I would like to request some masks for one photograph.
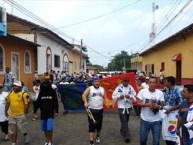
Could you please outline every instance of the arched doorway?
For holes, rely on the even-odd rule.
[[[69,59],[67,55],[68,54],[64,54],[62,62],[62,70],[66,72],[66,74],[69,74]]]
[[[48,47],[46,51],[46,71],[49,72],[52,70],[52,52],[50,48]]]

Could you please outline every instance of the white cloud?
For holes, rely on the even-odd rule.
[[[149,33],[151,32],[152,16],[152,1],[143,0],[114,13],[112,13],[85,23],[83,23],[69,27],[64,27],[65,26],[103,15],[122,7],[133,3],[133,1],[127,0],[98,0],[46,0],[14,0],[18,3],[51,25],[57,27],[63,27],[60,30],[79,41],[76,43],[80,43],[81,38],[85,44],[99,52],[106,52],[102,54],[109,56],[108,52],[110,52],[110,55],[114,55],[119,52],[119,51],[111,52],[112,50],[119,50],[123,48],[129,52],[133,49],[141,49],[148,42],[149,38]],[[155,3],[159,5],[159,9],[155,12],[156,28],[163,20],[163,23],[159,29],[160,30],[168,23],[175,14],[177,14],[182,7],[186,2],[176,2],[179,3],[178,8],[173,7],[175,1],[169,1],[157,0]],[[164,31],[162,35],[169,36],[168,29],[170,32],[174,32],[180,29],[188,23],[192,22],[193,16],[191,11],[193,3],[190,7],[185,10],[188,11],[175,20],[175,22],[171,25]],[[97,64],[106,66],[109,61],[107,58],[96,53],[89,49],[89,54],[92,61]],[[33,21],[29,17],[14,9],[13,10],[14,14],[22,18]],[[8,11],[11,12],[11,7],[6,4],[3,4],[3,1],[0,1],[0,5],[6,6]],[[129,44],[137,44],[139,45],[132,46]],[[169,10],[172,8],[176,10],[173,11]]]

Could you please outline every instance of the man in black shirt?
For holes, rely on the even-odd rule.
[[[41,126],[42,132],[43,130],[46,138],[46,142],[45,145],[53,145],[52,143],[53,127],[53,123],[54,115],[57,115],[58,113],[58,101],[57,97],[56,92],[51,86],[51,82],[48,80],[47,80],[43,82],[40,87],[40,92],[37,100],[39,108],[40,108],[41,116]]]

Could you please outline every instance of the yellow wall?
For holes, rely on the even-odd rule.
[[[11,69],[11,52],[15,52],[19,54],[19,63],[20,69],[19,67],[20,73],[20,80],[24,82],[25,86],[27,86],[30,91],[32,91],[32,89],[33,85],[32,85],[34,70],[35,72],[36,62],[36,52],[37,47],[33,45],[28,44],[21,41],[10,39],[12,38],[6,37],[0,37],[0,43],[3,48],[4,48],[5,54],[4,58],[5,62],[5,67],[10,67]],[[25,73],[24,68],[24,54],[26,50],[30,53],[31,61],[31,72],[29,73]],[[2,73],[0,75],[0,83],[3,83],[3,79],[4,77]],[[3,74],[5,72],[4,70]]]
[[[76,52],[72,51],[69,51],[68,53],[70,61],[74,62],[72,64],[72,74],[73,72],[80,73],[81,69],[80,71],[80,54]]]
[[[183,38],[179,38],[178,40],[168,42],[156,48],[157,49],[150,52],[151,53],[145,54],[143,56],[143,69],[145,72],[145,65],[150,64],[154,64],[154,71],[157,77],[158,75],[159,77],[159,72],[161,68],[161,63],[164,62],[165,64],[165,68],[164,72],[165,76],[171,76],[169,75],[176,76],[176,62],[174,61],[172,61],[173,56],[178,53],[181,53],[182,55],[182,70],[181,68],[182,74],[182,78],[193,78],[193,37],[193,33],[192,35],[188,35]]]
[[[131,69],[137,69],[141,71],[142,69],[142,57],[140,56],[135,56],[137,57],[132,57],[131,60]]]

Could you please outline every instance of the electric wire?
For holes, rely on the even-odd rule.
[[[12,0],[3,0],[3,1],[12,6],[18,10],[32,19],[37,22],[42,24],[46,27],[50,29],[54,29],[57,30],[56,28],[45,21],[28,10],[19,4]],[[57,31],[57,32],[55,30],[55,33],[57,33],[61,34],[71,39],[74,39],[70,36],[69,36],[62,32]]]
[[[191,2],[193,0],[189,0],[180,10],[167,24],[157,33],[156,38],[170,25],[183,11]],[[146,47],[147,46],[151,43],[147,43],[142,49],[141,48],[139,52],[142,52]]]
[[[82,21],[67,25],[56,28],[59,29],[70,27],[76,25],[77,25],[88,22],[98,19],[99,19],[106,16],[111,14],[114,13],[115,13],[121,10],[131,6],[132,5],[133,5],[141,1],[142,0],[136,0],[136,1],[132,3],[117,9],[103,14],[95,17],[84,20],[82,20]]]
[[[168,19],[170,18],[170,16],[172,16],[173,13],[177,8],[180,4],[182,0],[179,1],[179,3],[177,3],[178,0],[176,0],[173,6],[171,6],[171,8],[166,13],[165,12],[163,16],[164,16],[159,24],[157,25],[157,27],[155,28],[155,31],[159,31],[159,29],[161,29],[163,25],[166,25],[164,23],[166,23],[167,22],[164,17],[167,16]],[[166,15],[166,14],[169,14],[169,15]],[[176,3],[177,3],[177,6]],[[175,5],[176,5],[176,6]],[[175,6],[175,7],[174,6]]]
[[[41,19],[41,18],[38,17],[26,9],[24,8],[20,5],[15,2],[8,0],[7,1],[5,0],[3,1],[8,3],[8,1],[10,5],[12,5],[17,9],[21,11],[25,14],[31,18],[32,18],[39,22],[39,21],[45,25],[52,29],[56,30],[58,29],[54,27],[49,24]],[[168,27],[175,18],[176,16],[177,18],[178,14],[163,28],[162,28],[158,34],[159,34],[162,33],[163,30]],[[149,41],[148,43],[144,43],[142,49],[141,49],[137,52],[140,52],[147,47],[150,43]],[[87,48],[89,48],[93,51],[96,52],[96,53],[101,55],[107,58],[108,58],[108,57],[96,51],[90,47]],[[141,0],[139,0],[134,3],[136,3],[140,1]],[[115,12],[119,10],[118,9],[116,10],[115,11]],[[79,42],[81,41],[75,40]],[[160,36],[158,35],[155,37]],[[124,6],[127,7],[129,6]],[[100,18],[99,15],[98,17]],[[93,17],[92,19],[94,19]],[[71,36],[70,38],[72,38]],[[113,14],[113,11],[112,12]],[[180,12],[179,13],[180,15]],[[107,13],[106,14],[107,16]]]
[[[3,1],[11,5],[20,11],[34,20],[38,22],[39,22],[47,27],[52,30],[58,30],[58,28],[56,28],[46,22],[40,18],[38,17],[34,14],[23,7],[17,3],[12,0],[12,1],[9,0],[5,0]],[[110,12],[94,18],[92,18],[92,20],[102,17],[106,16],[107,15],[114,13],[123,9],[136,3],[142,0],[138,0],[133,3],[120,8]],[[64,35],[80,43],[80,41],[73,38],[63,33],[64,32],[57,31],[57,33],[61,34],[59,35]],[[93,49],[92,50],[90,46],[89,48],[96,53],[102,55],[100,56],[108,57],[106,56],[105,56],[101,53],[96,51]]]
[[[179,26],[179,23],[182,23],[182,19],[179,18],[181,17],[182,18],[186,16],[188,12],[192,13],[190,11],[193,7],[193,5],[191,6],[187,9],[186,10],[177,20],[172,23],[172,26],[173,30],[176,26]],[[190,20],[189,18],[184,26],[183,24],[183,28],[187,26],[187,24],[192,18],[193,15],[189,17],[191,18]],[[162,35],[165,39],[166,35],[167,35],[169,34],[165,33],[164,36],[162,33]],[[161,37],[161,36],[160,34],[157,38]]]

